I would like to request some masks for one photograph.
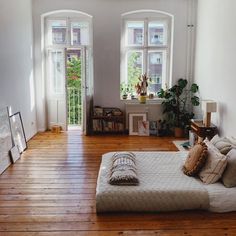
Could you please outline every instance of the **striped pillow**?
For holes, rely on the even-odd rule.
[[[113,161],[111,169],[111,173],[109,181],[110,184],[115,185],[137,185],[139,182],[137,175],[137,171],[135,161],[135,156],[133,153],[129,152],[118,152],[120,153],[115,153],[112,158],[113,158]]]
[[[206,162],[204,166],[200,172],[199,171],[199,176],[202,181],[207,184],[212,184],[218,181],[221,177],[226,167],[227,163],[227,158],[225,155],[221,154],[219,150],[211,143],[210,142],[205,140],[206,143],[208,148],[208,157]]]

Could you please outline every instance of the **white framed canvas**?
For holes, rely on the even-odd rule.
[[[138,123],[138,135],[141,136],[149,136],[149,121],[145,121],[139,120]]]
[[[15,146],[11,148],[10,153],[11,158],[13,163],[14,163],[19,159],[21,155],[19,151],[18,146]]]
[[[0,175],[10,164],[11,166],[11,162],[9,152],[13,145],[12,138],[11,129],[9,119],[9,114],[7,106],[6,108],[4,108],[0,109]]]
[[[13,138],[15,146],[17,146],[19,150],[20,154],[21,153],[26,149],[27,149],[27,144],[25,135],[24,128],[22,120],[21,113],[19,112],[16,113],[10,116],[10,121],[12,133]]]
[[[147,113],[129,113],[129,135],[139,135],[139,129],[138,122],[141,121],[147,121]]]

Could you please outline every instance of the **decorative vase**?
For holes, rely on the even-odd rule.
[[[146,102],[146,95],[140,95],[139,98],[140,103],[145,104]]]
[[[174,135],[176,138],[180,138],[184,137],[184,129],[177,127],[175,127],[174,130]]]

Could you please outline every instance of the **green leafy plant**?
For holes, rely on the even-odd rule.
[[[81,125],[81,114],[82,110],[81,91],[81,62],[80,58],[78,58],[72,57],[71,60],[68,60],[67,63],[66,78],[67,76],[67,88],[68,116],[68,123],[74,125],[74,124]]]
[[[132,98],[134,96],[135,92],[135,86],[131,84],[128,84],[124,82],[122,82],[120,86],[120,93],[124,100],[124,97],[128,98],[126,97],[130,96]]]
[[[190,123],[190,119],[194,118],[194,114],[191,110],[191,105],[196,106],[200,105],[199,98],[196,94],[197,93],[199,88],[197,84],[193,83],[190,87],[186,86],[188,85],[188,81],[185,79],[180,78],[177,82],[177,84],[168,89],[161,89],[158,93],[158,97],[164,99],[162,103],[163,107],[163,112],[170,127],[178,127],[184,129],[188,127]]]

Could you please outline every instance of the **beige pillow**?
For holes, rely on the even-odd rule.
[[[222,177],[222,181],[225,186],[226,187],[230,188],[231,187],[235,187],[236,185],[236,149],[232,149],[227,155],[227,165]]]
[[[232,137],[227,137],[227,139],[231,142],[234,147],[236,147],[236,138],[231,136]]]
[[[204,166],[200,172],[199,171],[199,176],[202,181],[207,184],[211,184],[216,182],[220,179],[227,164],[227,158],[225,155],[221,154],[219,150],[210,142],[206,140],[205,141],[206,145],[207,143],[208,151],[208,157],[206,162]]]
[[[210,142],[218,149],[219,149],[220,152],[225,155],[233,148],[233,146],[229,139],[225,137],[220,137],[217,135],[215,135],[211,140]]]
[[[183,171],[186,175],[191,176],[193,176],[197,174],[201,169],[204,165],[206,161],[207,157],[207,145],[203,142],[193,146],[190,150],[187,158],[183,167]]]
[[[115,153],[112,158],[113,158],[113,164],[112,162],[111,172],[110,176],[109,183],[113,185],[137,185],[139,182],[137,175],[137,170],[135,162],[135,156],[133,153],[129,152],[118,152],[120,153]]]

